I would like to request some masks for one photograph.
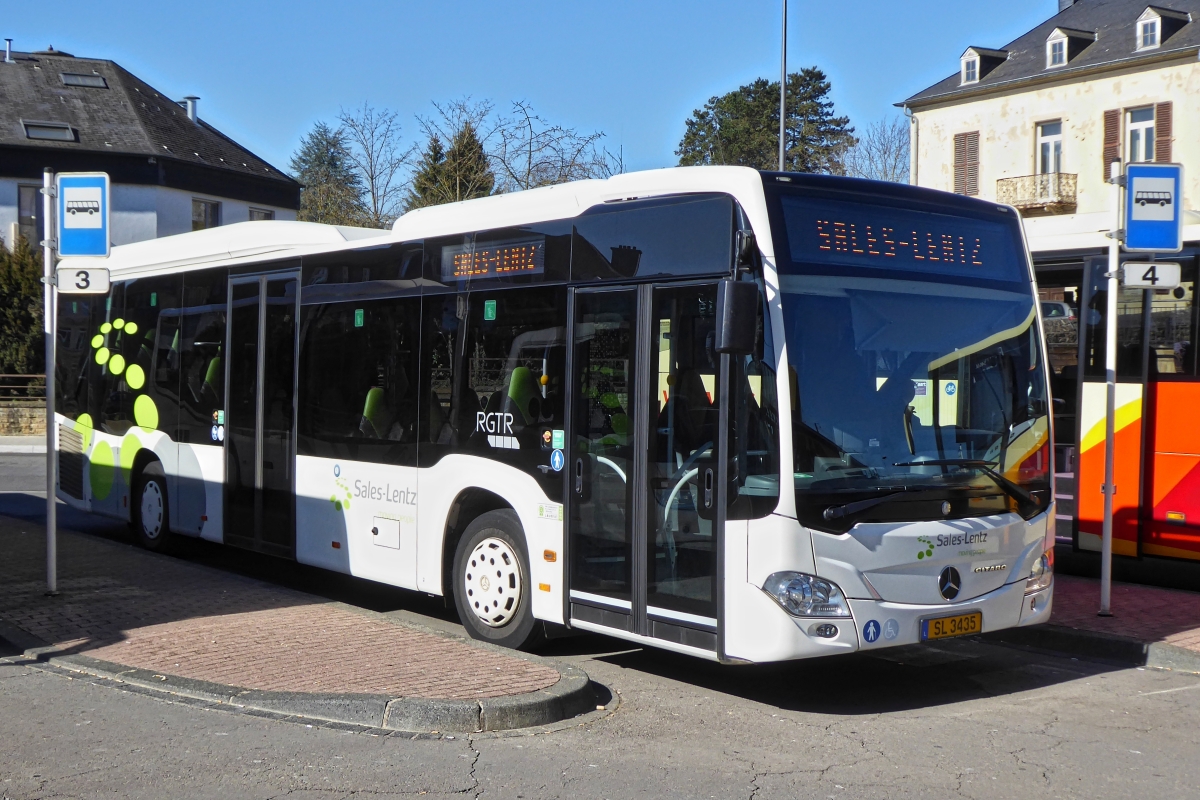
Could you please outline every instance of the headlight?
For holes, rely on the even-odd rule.
[[[791,615],[801,617],[849,617],[850,613],[841,590],[834,583],[809,575],[791,571],[774,573],[768,578],[761,589],[769,595],[785,610]]]
[[[1027,581],[1025,591],[1026,595],[1040,591],[1050,586],[1053,579],[1054,557],[1054,549],[1049,549],[1043,553],[1034,567]]]

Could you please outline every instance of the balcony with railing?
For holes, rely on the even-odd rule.
[[[1073,212],[1076,206],[1077,186],[1077,175],[1066,173],[1046,173],[1035,175],[998,179],[996,201],[1011,205],[1022,211],[1065,212]]]

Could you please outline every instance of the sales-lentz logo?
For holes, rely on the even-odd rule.
[[[348,510],[352,498],[410,506],[415,506],[417,501],[417,492],[406,487],[392,487],[389,482],[381,485],[368,480],[355,479],[351,487],[348,478],[342,477],[341,465],[334,465],[335,491],[329,500],[338,511]]]

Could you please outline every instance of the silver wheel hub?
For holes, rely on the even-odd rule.
[[[472,612],[487,626],[495,628],[502,627],[512,621],[516,614],[522,590],[522,580],[518,558],[514,550],[500,538],[487,538],[478,544],[468,558],[463,577],[467,602]]]
[[[145,484],[142,493],[140,507],[140,520],[143,533],[148,539],[157,539],[163,531],[163,512],[164,506],[162,494],[157,481],[150,481]]]

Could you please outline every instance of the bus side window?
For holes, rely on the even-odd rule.
[[[423,297],[422,317],[420,387],[421,415],[419,422],[419,442],[428,445],[451,446],[455,439],[455,428],[452,411],[455,383],[455,365],[459,330],[458,309],[460,296],[447,294]],[[425,466],[435,463],[442,453],[442,449],[426,447],[421,451],[432,455],[421,455],[421,465]],[[472,399],[467,410],[472,413],[477,404]]]
[[[548,287],[471,293],[469,305],[470,324],[464,349],[466,370],[463,407],[469,406],[472,396],[478,398],[475,412],[460,418],[460,435],[468,452],[516,464],[540,479],[548,474],[538,468],[549,464],[554,431],[563,429],[566,339],[563,310],[567,306],[564,287]],[[557,476],[549,482],[561,488]]]
[[[179,415],[178,428],[181,441],[220,446],[219,442],[213,440],[212,431],[215,425],[214,414],[224,409],[224,389],[225,367],[222,356],[225,340],[227,296],[227,277],[224,271],[196,271],[185,274],[178,329]]]
[[[366,301],[362,300],[303,306],[301,313],[299,445],[300,454],[328,457],[346,457],[363,461],[411,466],[415,464],[419,397],[418,376],[420,346],[417,296]]]
[[[120,348],[126,362],[119,388],[123,402],[131,404],[141,395],[147,395],[157,411],[158,427],[177,441],[176,421],[178,414],[178,371],[169,366],[169,354],[159,354],[159,348],[169,349],[174,339],[173,326],[177,317],[180,299],[181,277],[177,274],[131,280],[126,285],[122,335],[119,339]],[[161,342],[160,321],[166,319],[168,327],[167,342]],[[127,416],[133,417],[132,407]]]

